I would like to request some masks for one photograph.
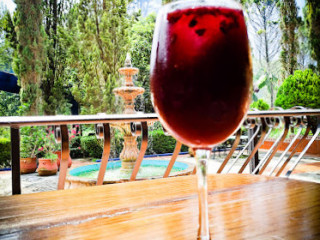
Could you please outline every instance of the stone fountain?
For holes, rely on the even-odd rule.
[[[134,102],[136,97],[144,93],[144,88],[134,86],[133,80],[132,79],[134,75],[138,74],[139,70],[138,68],[132,67],[130,55],[127,54],[124,67],[118,70],[120,75],[124,77],[124,82],[123,86],[114,89],[113,92],[124,99],[125,107],[124,114],[136,114],[134,107]],[[117,128],[122,132],[124,140],[124,146],[122,151],[120,154],[120,159],[122,163],[121,168],[121,172],[126,173],[131,173],[133,169],[139,153],[137,146],[136,136],[133,136],[131,132],[129,123],[123,123],[119,124],[114,124],[110,126]]]
[[[120,182],[127,181],[131,174],[139,154],[137,146],[136,136],[132,135],[129,123],[115,123],[110,126],[116,128],[122,132],[124,140],[124,146],[120,156],[121,163],[118,161],[109,162],[105,178],[103,184],[117,183]],[[125,105],[124,114],[136,114],[134,107],[134,102],[136,97],[144,93],[144,88],[134,86],[132,79],[134,75],[138,74],[139,70],[140,69],[132,67],[130,56],[127,54],[124,67],[118,70],[120,74],[124,79],[124,85],[114,89],[113,92],[124,99]],[[90,164],[90,165],[78,167],[70,170],[66,179],[66,188],[75,188],[96,185],[96,181],[100,167],[100,164]],[[164,172],[168,165],[169,161],[167,160],[143,160],[137,178],[140,179],[145,179],[158,178],[163,176]],[[174,165],[170,174],[170,176],[178,176],[191,174],[194,168],[194,165],[187,162],[177,161]]]

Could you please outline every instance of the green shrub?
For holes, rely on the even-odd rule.
[[[70,144],[70,156],[72,159],[75,158],[83,158],[88,156],[88,153],[84,151],[82,147],[81,146],[81,136],[75,136],[75,137],[71,139]]]
[[[311,108],[320,108],[320,77],[310,69],[303,70],[305,71],[298,70],[294,72],[294,75],[290,75],[282,84],[279,89],[275,103],[275,105],[287,109],[296,106],[301,106]],[[311,117],[311,129],[314,134],[317,128],[317,117]]]
[[[11,147],[10,140],[6,138],[0,138],[0,168],[9,167],[11,164],[11,155],[10,150],[11,152]]]
[[[312,108],[320,108],[320,80],[319,76],[314,73],[311,69],[307,69],[303,71],[299,70],[294,72],[294,75],[290,75],[287,79],[284,80],[278,91],[276,100],[274,105],[287,109],[296,106],[300,106]]]
[[[81,136],[75,136],[75,137],[71,139],[70,144],[70,148],[77,148],[81,146]]]
[[[155,130],[150,132],[149,133],[149,142],[146,154],[158,154],[171,153],[175,150],[176,140],[171,136],[166,136],[162,130]],[[183,145],[180,151],[184,152],[188,152],[188,147]],[[138,141],[140,146],[141,141],[139,137]]]
[[[146,153],[148,155],[153,154],[157,154],[172,153],[174,150],[176,144],[176,140],[170,136],[166,136],[162,130],[155,130],[149,132],[148,141],[148,147]],[[96,158],[101,159],[103,150],[102,141],[97,139],[96,136],[84,136],[80,138],[81,145],[80,149],[71,147],[70,152],[71,158],[88,157]],[[115,131],[111,139],[111,149],[110,158],[120,157],[119,156],[123,148],[123,138],[119,131]],[[183,145],[181,149],[182,152],[188,152],[188,147]],[[138,137],[137,141],[138,143],[138,149],[140,149],[141,141],[141,137]]]
[[[101,158],[103,150],[100,140],[97,139],[96,136],[85,136],[81,138],[81,147],[84,152],[88,154],[89,157],[97,158]]]
[[[251,102],[250,108],[255,108],[259,110],[267,110],[271,107],[262,99],[260,99],[256,101],[252,103]]]
[[[10,128],[6,127],[0,127],[0,138],[10,138]]]
[[[113,129],[111,133],[111,148],[110,157],[113,158],[119,157],[120,154],[123,148],[123,143],[124,141],[122,135],[120,131],[116,129]]]
[[[37,157],[44,157],[45,153],[38,149],[45,145],[45,140],[47,133],[44,127],[36,126],[30,127],[32,126],[25,126],[20,129],[20,156],[23,158],[39,156]]]
[[[73,159],[78,158],[82,158],[87,157],[88,154],[87,153],[83,151],[81,147],[76,147],[78,148],[70,148],[70,157]]]
[[[157,131],[152,131],[150,135],[152,142],[152,148],[154,152],[158,154],[165,153],[170,153],[174,151],[174,146],[175,148],[176,141],[173,137],[169,136],[166,136],[162,130],[155,130]]]

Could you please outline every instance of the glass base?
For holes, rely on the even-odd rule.
[[[207,164],[208,164],[207,160],[208,160],[210,156],[211,150],[209,150],[197,149],[195,152],[197,171],[198,188],[199,208],[199,226],[198,235],[197,239],[202,240],[210,240],[209,226],[208,209],[208,202],[207,197],[208,199],[207,186]]]

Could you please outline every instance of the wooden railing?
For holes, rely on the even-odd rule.
[[[249,155],[238,171],[238,173],[243,173],[244,169],[250,164],[251,173],[256,174],[263,174],[270,162],[277,152],[281,144],[285,139],[289,132],[289,128],[294,127],[299,129],[289,145],[277,160],[277,162],[268,175],[272,175],[280,176],[290,160],[292,159],[298,148],[305,140],[314,125],[316,130],[306,146],[296,159],[290,169],[286,173],[287,178],[299,162],[302,157],[319,134],[320,130],[320,109],[308,109],[296,108],[288,110],[258,111],[249,111],[243,126],[248,129],[250,136],[247,143],[238,154],[236,158],[232,158],[239,144],[241,135],[241,128],[235,135],[235,139],[229,152],[217,172],[218,173],[228,173],[235,165],[244,151],[249,149]],[[56,140],[61,143],[61,149],[62,153],[58,185],[58,189],[64,189],[64,185],[67,172],[67,163],[69,155],[69,141],[67,125],[74,124],[96,124],[97,137],[104,139],[104,146],[100,170],[97,181],[97,186],[102,184],[106,169],[110,151],[110,124],[119,123],[130,123],[132,133],[136,135],[142,134],[142,143],[138,157],[130,179],[131,181],[135,180],[146,150],[148,142],[148,122],[153,122],[158,120],[157,114],[143,114],[142,113],[129,115],[108,115],[104,114],[94,115],[64,116],[41,116],[19,117],[0,117],[0,127],[10,127],[11,139],[12,173],[12,194],[21,194],[20,173],[20,127],[25,126],[33,126],[50,125],[55,126],[55,132]],[[282,128],[282,133],[270,149],[260,161],[257,157],[258,150],[273,129],[278,127]],[[177,142],[173,155],[165,172],[164,177],[168,177],[172,167],[181,148],[181,143]],[[306,129],[304,134],[300,141],[296,141],[304,128]],[[287,158],[285,157],[291,147],[294,147]],[[312,122],[316,122],[315,126]]]

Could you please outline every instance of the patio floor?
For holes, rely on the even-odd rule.
[[[21,175],[21,182],[22,194],[56,190],[58,181],[58,174],[53,176],[39,176],[36,172],[31,174],[27,174]],[[289,178],[316,182],[320,183],[320,156],[304,156],[299,164]],[[11,171],[0,171],[0,195],[11,195]],[[226,155],[226,153],[215,154],[215,158],[210,160],[208,165],[208,169],[209,173],[215,173]],[[72,169],[77,167],[95,163],[87,159],[74,159],[71,168]],[[177,158],[180,160],[194,163],[194,159],[186,155],[182,155]],[[170,159],[170,157],[159,157],[155,159]],[[262,153],[260,157],[262,159],[264,153]],[[281,155],[278,152],[277,155]]]

